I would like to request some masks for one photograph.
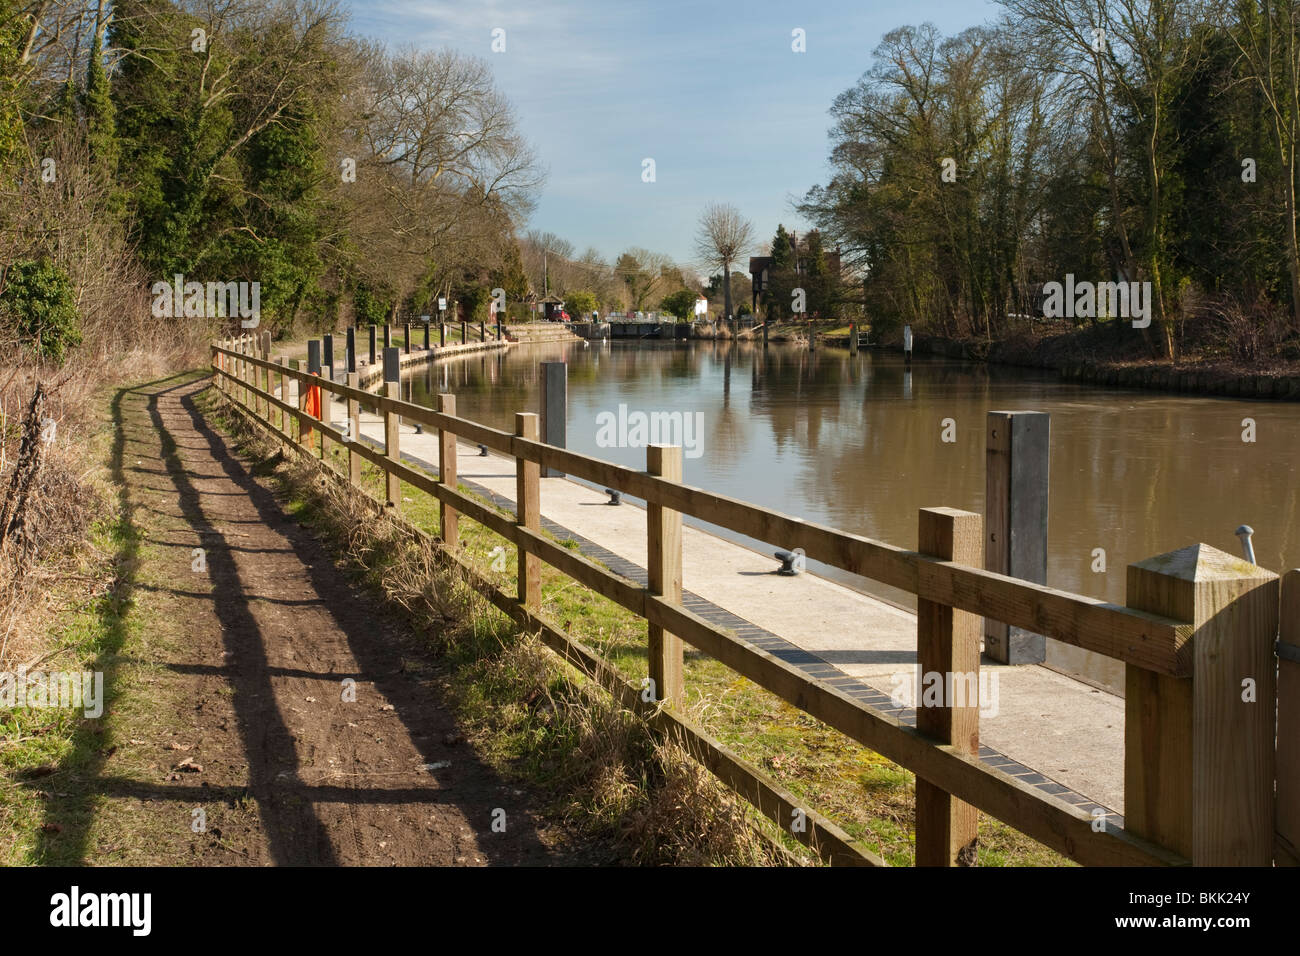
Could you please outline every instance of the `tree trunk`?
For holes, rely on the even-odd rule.
[[[727,321],[730,322],[732,315],[732,303],[730,283],[730,271],[728,263],[724,263],[724,310]]]

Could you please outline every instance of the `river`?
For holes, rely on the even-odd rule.
[[[1276,571],[1300,565],[1294,461],[1300,446],[1300,404],[1102,389],[1061,382],[1050,372],[918,357],[905,373],[901,355],[866,351],[853,358],[846,350],[721,342],[566,343],[529,346],[455,359],[413,374],[407,383],[414,400],[429,405],[438,390],[456,394],[459,415],[512,431],[514,412],[539,410],[538,363],[561,360],[569,363],[568,448],[640,469],[646,467],[643,448],[603,447],[601,424],[635,412],[681,412],[701,424],[683,464],[685,482],[906,548],[916,548],[918,508],[941,505],[984,512],[985,418],[988,410],[1033,410],[1051,413],[1048,585],[1123,604],[1127,563],[1200,542],[1240,555],[1239,524],[1254,526],[1257,562]],[[1122,691],[1123,667],[1115,662],[1050,641],[1048,663]],[[905,606],[916,606],[912,596],[810,561],[809,569]],[[1243,442],[1244,418],[1254,419],[1255,442]],[[1104,551],[1105,571],[1098,571],[1097,548]]]

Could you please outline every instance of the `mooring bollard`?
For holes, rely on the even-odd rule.
[[[357,372],[356,353],[356,326],[347,328],[346,339],[346,372],[350,374]]]
[[[392,347],[392,333],[391,324],[386,322],[383,326],[383,347],[385,352]]]
[[[439,322],[439,348],[445,347],[446,341],[446,322]]]
[[[383,373],[386,398],[393,400],[400,400],[400,354],[397,348],[389,346],[384,349]],[[385,439],[385,458],[394,463],[400,462],[399,429],[401,416],[386,406],[383,412]],[[400,480],[392,471],[385,470],[386,504],[397,512],[401,511]]]
[[[423,348],[427,353],[430,349],[430,324],[429,319],[426,315],[423,319]]]
[[[541,441],[558,448],[565,448],[567,437],[567,362],[542,362],[540,380],[540,419]],[[549,467],[542,471],[542,477],[563,477],[565,473]]]
[[[984,565],[988,570],[1040,584],[1046,584],[1050,445],[1050,417],[1047,413],[991,411],[987,414],[986,449],[986,515]],[[985,627],[985,649],[992,659],[1005,664],[1041,663],[1045,658],[1046,645],[1044,636],[986,618]]]
[[[377,358],[377,330],[375,324],[369,325],[369,355],[368,364],[372,367],[376,364]]]

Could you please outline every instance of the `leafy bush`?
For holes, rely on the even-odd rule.
[[[673,315],[680,321],[688,321],[693,313],[695,302],[697,298],[696,294],[688,290],[682,289],[670,294],[662,300],[660,309]]]
[[[64,272],[46,259],[21,261],[14,264],[4,276],[4,287],[0,294],[0,309],[14,325],[20,337],[31,340],[34,351],[43,358],[62,363],[68,350],[81,342],[82,337],[73,284]]]

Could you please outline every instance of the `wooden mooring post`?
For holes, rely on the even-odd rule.
[[[369,325],[369,348],[368,363],[371,368],[377,363],[377,330],[375,324]]]
[[[1186,857],[1196,866],[1268,866],[1274,854],[1275,705],[1277,699],[1275,646],[1279,615],[1279,576],[1203,543],[1128,565],[1127,604],[1131,608],[1189,622],[1193,630],[1181,652],[1191,676],[1175,678],[1126,664],[1124,797],[1125,829]]]
[[[648,502],[647,506],[648,592],[679,604],[682,594],[682,513]],[[682,703],[684,691],[683,643],[679,637],[665,631],[662,626],[648,623],[648,674],[655,699],[675,704]],[[682,446],[652,444],[647,447],[647,473],[675,482],[682,482]]]
[[[567,362],[541,362],[540,367],[540,435],[543,442],[559,448],[565,448],[567,439]],[[564,477],[564,473],[549,467],[542,471],[542,477]]]
[[[989,411],[986,424],[986,469],[984,569],[1041,584],[1046,583],[1047,559],[1050,438],[1050,415],[1040,412]],[[1042,635],[987,619],[984,626],[985,650],[993,660],[1006,664],[1040,663],[1046,659],[1046,640]]]
[[[916,729],[973,757],[979,752],[980,664],[980,616],[918,597],[917,606],[917,660],[918,678],[915,700]],[[916,781],[915,863],[919,866],[972,866],[976,863],[977,809],[918,777]],[[980,566],[983,521],[979,514],[947,508],[926,508],[919,511],[918,551],[959,564]],[[937,682],[940,700],[937,706],[931,698]]]

